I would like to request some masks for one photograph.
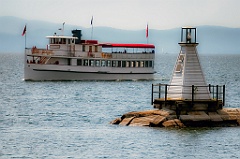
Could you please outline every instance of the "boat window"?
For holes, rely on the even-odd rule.
[[[122,61],[122,67],[126,67],[126,61]]]
[[[57,44],[57,39],[55,38],[51,38],[50,41],[51,44]]]
[[[92,52],[92,46],[89,46],[89,52]]]
[[[148,61],[145,61],[145,67],[148,67]]]
[[[77,59],[77,65],[82,66],[82,60],[81,59]]]
[[[84,66],[88,66],[88,60],[84,60]]]
[[[99,67],[100,65],[100,61],[98,60],[95,61],[95,66]]]
[[[135,63],[135,67],[138,67],[139,63],[137,60]]]
[[[116,61],[112,61],[112,67],[116,67]]]
[[[129,61],[126,61],[126,67],[129,67]]]
[[[90,66],[94,66],[94,60],[90,60]]]
[[[98,46],[95,46],[95,52],[98,52]]]
[[[121,61],[117,61],[117,67],[121,67]]]
[[[111,67],[111,61],[108,60],[107,63],[107,67]]]
[[[66,44],[66,39],[64,37],[62,40],[62,44]]]
[[[85,52],[85,45],[82,45],[82,51]]]
[[[152,67],[152,61],[149,61],[149,67]]]
[[[102,60],[101,62],[101,66],[105,67],[106,65],[106,61]]]
[[[71,59],[69,57],[68,61],[68,65],[71,65]]]
[[[131,63],[131,67],[135,67],[135,61],[132,61]]]
[[[142,60],[140,63],[140,67],[144,67],[144,64]]]

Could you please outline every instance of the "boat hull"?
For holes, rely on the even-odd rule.
[[[143,72],[145,73],[137,72],[133,72],[129,73],[125,72],[120,73],[110,72],[105,72],[101,71],[95,72],[85,72],[80,70],[78,71],[69,69],[65,70],[63,70],[51,69],[53,70],[41,68],[25,67],[24,72],[24,80],[41,81],[53,81],[62,80],[60,81],[69,80],[107,80],[109,81],[114,80],[118,81],[125,80],[153,80],[154,78],[154,72]]]

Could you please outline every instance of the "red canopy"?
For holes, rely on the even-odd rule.
[[[154,48],[156,47],[152,44],[131,44],[117,43],[106,43],[101,45],[103,46],[101,47],[106,47],[104,48],[109,47],[116,47],[131,48]]]

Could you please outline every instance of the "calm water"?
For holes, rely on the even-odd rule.
[[[194,128],[174,129],[139,127],[129,127],[110,125],[109,122],[127,112],[140,110],[153,109],[150,104],[151,96],[151,83],[168,83],[175,61],[177,55],[166,54],[157,56],[156,69],[157,72],[157,81],[144,81],[134,82],[130,81],[122,82],[81,82],[77,81],[67,82],[26,82],[22,80],[23,76],[23,55],[19,54],[7,54],[1,53],[0,58],[0,154],[0,158],[97,158],[164,158],[168,159],[177,158],[240,158],[240,127],[222,128]],[[226,85],[226,107],[240,107],[239,96],[240,98],[240,55],[211,55],[207,56],[201,56],[202,65],[206,75],[207,82],[213,84]]]

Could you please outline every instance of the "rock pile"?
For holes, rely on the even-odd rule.
[[[130,112],[125,114],[120,118],[118,118],[112,121],[111,124],[117,124],[125,126],[139,126],[162,127],[177,127],[179,128],[186,127],[213,126],[211,127],[228,126],[239,126],[240,124],[240,109],[234,108],[228,108],[220,109],[215,112],[197,111],[188,112],[185,114],[181,114],[178,118],[175,111],[164,108],[164,109],[149,110],[136,112]]]

